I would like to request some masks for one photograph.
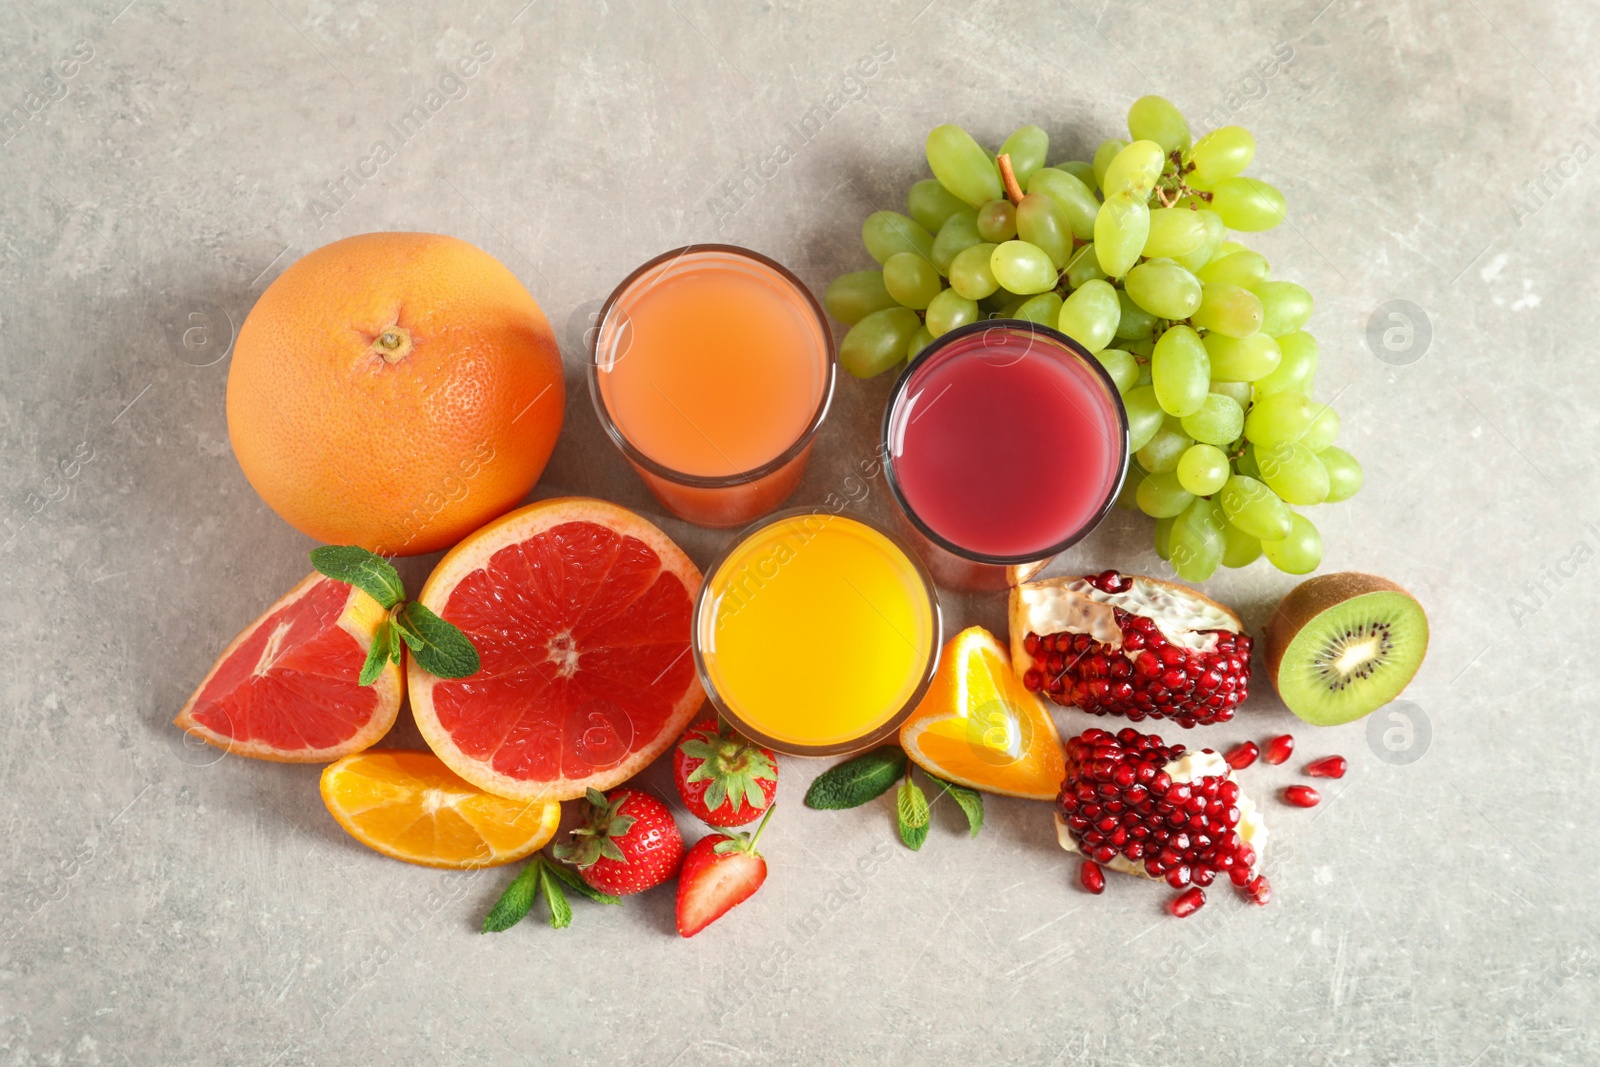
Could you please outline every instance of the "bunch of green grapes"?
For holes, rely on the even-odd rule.
[[[957,125],[940,125],[928,135],[926,150],[933,176],[911,186],[907,214],[877,210],[863,224],[863,242],[881,268],[837,277],[824,296],[829,313],[851,327],[840,346],[840,364],[860,378],[894,369],[944,332],[983,318],[1015,318],[1055,327],[1094,354],[1114,381],[1127,411],[1133,461],[1119,504],[1154,517],[1156,550],[1187,580],[1203,581],[1220,566],[1243,567],[1263,555],[1286,573],[1305,574],[1320,564],[1323,544],[1314,524],[1293,508],[1346,500],[1362,486],[1362,467],[1334,442],[1340,423],[1334,409],[1311,398],[1319,345],[1305,329],[1314,305],[1309,291],[1294,282],[1271,279],[1268,260],[1227,235],[1229,230],[1261,233],[1283,221],[1286,201],[1276,187],[1242,174],[1256,154],[1253,136],[1241,126],[1221,127],[1195,141],[1179,110],[1162,97],[1145,96],[1129,108],[1129,140],[1104,140],[1090,161],[1045,165],[1049,136],[1037,126],[1022,126],[992,155]]]

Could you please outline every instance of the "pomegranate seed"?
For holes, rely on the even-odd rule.
[[[1224,760],[1234,769],[1243,769],[1253,764],[1259,755],[1259,748],[1254,742],[1246,741],[1228,751]]]
[[[1271,886],[1265,876],[1258,876],[1245,887],[1244,892],[1248,899],[1257,905],[1264,906],[1270,902],[1272,894]]]
[[[1204,904],[1206,899],[1204,890],[1198,887],[1191,887],[1172,899],[1169,904],[1169,910],[1172,915],[1181,918],[1188,917],[1200,909]]]
[[[1320,795],[1313,787],[1301,785],[1287,786],[1283,791],[1283,799],[1289,804],[1303,808],[1315,807],[1320,801]]]
[[[1294,746],[1294,739],[1292,735],[1284,734],[1275,737],[1269,740],[1264,757],[1265,761],[1272,765],[1280,765],[1286,761],[1292,753]]]
[[[1210,886],[1213,882],[1215,877],[1215,872],[1209,867],[1200,866],[1193,869],[1191,879],[1193,884],[1197,886],[1204,887]]]
[[[1105,885],[1105,878],[1101,867],[1092,860],[1084,859],[1080,869],[1080,880],[1084,889],[1093,894],[1099,895],[1103,892]]]
[[[1348,764],[1346,759],[1342,756],[1334,755],[1317,760],[1307,765],[1304,772],[1311,777],[1341,779],[1346,772]]]

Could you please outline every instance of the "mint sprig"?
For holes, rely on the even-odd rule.
[[[501,932],[517,924],[528,915],[536,901],[542,896],[549,912],[548,920],[553,929],[564,929],[570,925],[573,913],[563,887],[570,888],[601,904],[621,904],[620,898],[594,889],[568,868],[536,853],[527,865],[507,888],[485,918],[482,927],[482,933]]]
[[[899,789],[896,804],[898,829],[902,842],[913,851],[919,851],[927,837],[931,818],[930,806],[925,794],[913,781],[908,764],[906,776]]]
[[[402,663],[402,646],[409,648],[419,667],[436,677],[450,679],[468,677],[480,670],[481,660],[475,647],[461,630],[421,604],[404,600],[404,585],[396,569],[385,558],[358,546],[320,546],[309,553],[313,567],[325,576],[366,591],[389,615],[378,627],[357,681],[365,687],[376,682],[390,662]]]
[[[803,803],[814,809],[844,809],[858,806],[881,795],[889,789],[907,768],[905,752],[897,745],[889,744],[837,765],[816,778],[807,791]]]

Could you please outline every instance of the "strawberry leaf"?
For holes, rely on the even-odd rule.
[[[547,866],[546,877],[553,875],[571,889],[600,904],[617,905],[622,903],[621,898],[594,888],[573,871],[565,866],[557,863],[552,863]]]
[[[543,868],[540,884],[550,911],[549,922],[553,929],[564,929],[570,925],[572,918],[572,910],[562,890],[560,881],[551,875],[547,865],[541,864]]]
[[[380,623],[374,635],[365,661],[358,676],[358,684],[363,687],[370,686],[377,681],[390,661],[393,639],[390,621],[386,620]]]
[[[530,910],[541,878],[542,858],[536,855],[510,884],[484,919],[481,933],[502,932],[520,922]]]
[[[984,807],[982,795],[975,790],[929,775],[930,779],[942,787],[942,793],[950,796],[965,814],[969,828],[969,836],[977,837],[984,823]]]
[[[881,795],[889,789],[905,770],[907,757],[898,745],[889,744],[835,766],[816,778],[806,793],[803,804],[814,809],[844,809],[856,807]]]
[[[396,613],[393,620],[417,662],[424,670],[438,678],[463,678],[475,674],[481,666],[478,652],[463,632],[420,603],[407,601]]]
[[[903,842],[914,851],[920,850],[928,835],[930,816],[930,808],[925,794],[910,778],[909,773],[898,791],[896,807],[899,833]]]
[[[403,584],[397,571],[386,559],[359,546],[320,546],[310,552],[310,558],[314,568],[329,578],[355,586],[371,596],[387,611],[404,598]]]

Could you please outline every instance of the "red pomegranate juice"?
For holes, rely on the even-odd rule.
[[[1084,357],[1050,335],[994,325],[962,336],[927,354],[898,392],[886,426],[888,458],[906,505],[930,530],[968,555],[1021,560],[1043,556],[1093,525],[1119,487],[1125,464],[1126,428],[1112,387]]]

